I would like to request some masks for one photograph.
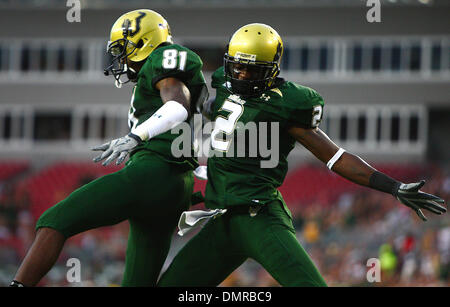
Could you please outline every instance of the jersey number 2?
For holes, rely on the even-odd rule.
[[[231,135],[235,128],[236,124],[238,120],[241,116],[244,109],[243,105],[231,102],[230,100],[225,100],[224,104],[222,105],[221,110],[226,110],[224,111],[230,112],[228,116],[224,117],[220,115],[216,117],[214,129],[211,134],[211,146],[216,150],[224,152],[228,151],[230,144],[231,140],[220,140],[216,138],[218,134],[223,133],[226,135]]]
[[[311,125],[314,129],[316,127],[320,124],[322,117],[322,106],[320,105],[318,105],[313,108],[313,114],[312,112],[313,117],[312,118]]]

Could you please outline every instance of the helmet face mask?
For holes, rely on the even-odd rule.
[[[254,62],[233,57],[227,53],[224,57],[224,64],[225,78],[227,82],[227,87],[232,93],[250,97],[253,96],[258,96],[268,89],[276,76],[279,69],[276,62]]]
[[[117,40],[113,42],[108,42],[107,48],[107,52],[112,58],[110,65],[104,70],[105,75],[109,75],[110,72],[115,79],[117,87],[118,87],[131,81],[135,81],[137,75],[134,71],[129,68],[127,63],[128,57],[135,51],[137,47],[134,43],[124,38]],[[123,74],[127,74],[128,80],[124,81],[120,79]]]
[[[272,86],[280,71],[280,66],[283,49],[281,38],[275,30],[269,26],[264,24],[255,23],[244,26],[237,30],[231,38],[224,56],[224,70],[227,88],[231,93],[246,97],[254,97],[260,95]]]

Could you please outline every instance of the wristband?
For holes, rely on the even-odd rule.
[[[137,135],[134,134],[130,132],[128,135],[131,139],[132,138],[138,142],[138,144],[141,144],[142,143],[142,139]]]
[[[343,148],[339,148],[339,149],[335,154],[327,163],[327,167],[331,170],[333,166],[342,155],[345,151]]]
[[[402,183],[380,172],[376,171],[370,176],[369,181],[369,187],[396,196],[397,192],[398,189],[401,184]]]

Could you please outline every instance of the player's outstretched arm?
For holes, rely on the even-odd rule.
[[[328,165],[327,167],[343,177],[355,183],[375,189],[384,192],[389,193],[396,197],[400,202],[414,210],[421,219],[425,221],[427,220],[422,211],[424,209],[439,215],[447,211],[443,204],[444,200],[434,195],[422,192],[420,189],[424,184],[425,180],[415,183],[404,184],[378,171],[357,156],[347,152],[339,147],[323,132],[319,128],[311,129],[306,129],[298,127],[291,127],[287,132],[320,160]]]
[[[164,105],[156,111],[151,117],[133,129],[128,135],[127,135],[91,149],[95,151],[103,151],[103,153],[92,160],[98,162],[105,160],[102,164],[105,166],[117,159],[116,164],[118,165],[122,163],[130,152],[137,146],[143,142],[148,140],[155,136],[168,131],[188,118],[190,111],[190,94],[189,90],[183,82],[175,78],[169,77],[161,80],[156,84],[156,88],[160,91],[160,95]]]

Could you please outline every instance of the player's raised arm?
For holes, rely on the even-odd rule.
[[[191,97],[190,92],[186,85],[183,82],[176,78],[170,77],[161,80],[157,82],[155,87],[160,91],[160,95],[163,102],[164,103],[171,101],[175,101],[182,105],[190,115],[190,103]]]
[[[137,146],[143,142],[148,140],[155,136],[168,131],[188,118],[190,107],[190,94],[189,90],[184,83],[176,78],[168,77],[157,82],[155,86],[159,91],[164,105],[158,109],[151,117],[138,126],[133,128],[129,134],[123,137],[111,141],[98,147],[92,149],[104,152],[93,160],[97,162],[107,159],[102,165],[107,165],[116,159],[116,165],[122,163],[130,152]]]
[[[155,136],[168,131],[188,118],[190,114],[190,94],[189,90],[184,83],[176,78],[168,77],[157,82],[155,86],[160,92],[161,98],[163,102],[163,106],[156,111],[152,116],[137,127],[133,128],[129,136],[134,138],[139,142],[148,140]]]
[[[419,190],[424,184],[425,180],[415,183],[404,184],[376,170],[356,155],[347,152],[343,149],[338,147],[327,135],[318,128],[308,129],[297,127],[291,127],[287,132],[320,160],[327,164],[328,168],[343,177],[355,183],[372,188],[376,190],[392,194],[395,197],[402,203],[414,210],[421,219],[425,221],[427,220],[422,211],[424,209],[439,215],[447,211],[443,204],[444,200],[431,194],[425,193]]]

